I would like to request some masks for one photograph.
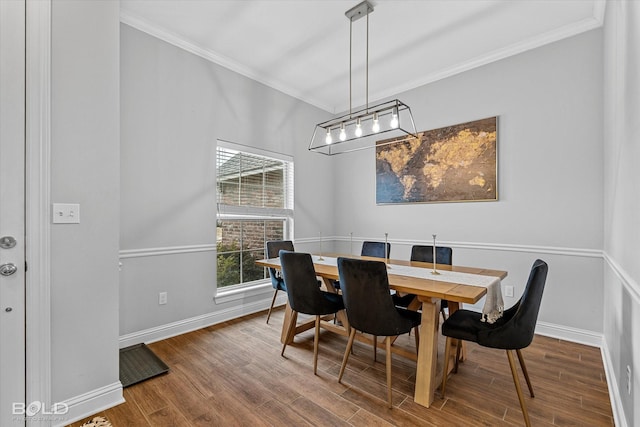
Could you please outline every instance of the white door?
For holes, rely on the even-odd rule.
[[[25,225],[25,42],[25,1],[0,1],[0,426],[24,425],[24,415],[20,415],[20,406],[25,404]]]

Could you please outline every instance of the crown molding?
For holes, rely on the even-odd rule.
[[[605,0],[599,0],[594,5],[594,16],[569,25],[559,28],[491,52],[427,75],[418,80],[414,80],[370,95],[370,102],[376,102],[394,96],[398,96],[404,92],[483,66],[549,44],[601,27],[603,25],[605,4]]]
[[[595,0],[592,16],[572,24],[561,27],[506,47],[432,73],[415,80],[391,87],[381,91],[370,93],[369,99],[370,103],[396,96],[401,93],[507,58],[599,27],[603,25],[606,6],[606,0]],[[257,71],[238,62],[189,41],[184,37],[169,31],[140,17],[121,10],[120,15],[121,22],[143,32],[244,76],[323,110],[332,114],[345,110],[345,106],[330,106],[308,95],[290,88],[286,84],[265,76]]]
[[[120,22],[200,57],[230,70],[262,84],[328,112],[333,112],[334,108],[324,104],[318,100],[307,96],[297,91],[293,90],[282,83],[264,76],[254,70],[239,63],[225,56],[202,47],[190,41],[183,37],[151,23],[144,19],[125,12],[121,10],[120,15]]]

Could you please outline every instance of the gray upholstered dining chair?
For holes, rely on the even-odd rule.
[[[410,261],[433,263],[433,246],[429,245],[414,245],[412,247]],[[450,247],[436,246],[436,263],[441,264],[452,265],[452,248]],[[407,308],[415,298],[415,295],[411,294],[400,296],[396,294],[394,296],[394,301],[397,306]],[[447,317],[444,309],[448,307],[448,304],[446,300],[441,300],[440,311],[444,321]]]
[[[377,344],[377,336],[384,336],[386,345],[386,360],[387,394],[389,408],[392,408],[391,365],[392,342],[396,336],[406,333],[415,328],[416,350],[419,345],[419,334],[418,327],[421,321],[420,313],[396,307],[393,302],[390,292],[386,264],[381,261],[361,260],[339,257],[337,262],[342,290],[342,295],[351,331],[340,371],[338,381],[341,382],[357,331],[373,335],[375,351]]]
[[[274,290],[272,301],[268,313],[266,323],[268,324],[277,295],[279,291],[286,291],[286,287],[284,281],[280,272],[274,268],[268,268],[269,275],[271,279],[271,283]],[[294,251],[294,246],[292,241],[288,240],[276,240],[274,241],[267,241],[265,244],[265,254],[267,258],[275,258],[279,256],[279,251],[281,250]]]
[[[281,250],[279,254],[283,276],[288,297],[289,305],[294,312],[287,328],[287,338],[292,334],[297,322],[297,313],[301,313],[315,316],[314,355],[314,374],[317,374],[317,366],[320,322],[322,315],[334,314],[345,308],[341,295],[333,293],[322,291],[318,284],[311,254]],[[285,339],[281,354],[283,357],[286,348],[288,339]]]
[[[385,255],[387,259],[390,257],[391,244],[386,242],[386,252],[385,249],[385,242],[369,241],[364,241],[362,245],[361,252],[361,256],[376,257],[385,259]],[[340,281],[334,281],[334,286],[337,290],[341,288]]]
[[[475,342],[484,347],[506,350],[514,383],[526,425],[531,425],[525,401],[521,388],[514,357],[512,351],[515,350],[532,398],[534,393],[521,350],[529,346],[532,341],[546,281],[548,266],[544,261],[538,259],[533,263],[525,289],[519,301],[503,313],[502,317],[492,324],[482,321],[482,314],[474,311],[461,309],[452,314],[442,325],[442,334],[447,337],[445,347],[444,371],[441,389],[443,398],[445,394],[448,368],[452,343],[451,339],[458,339],[454,372],[457,372],[458,356],[462,340]]]
[[[361,256],[366,256],[382,258],[389,258],[390,256],[391,244],[382,242],[372,241],[364,241],[362,247],[361,252]],[[385,244],[386,246],[386,254],[385,251]]]

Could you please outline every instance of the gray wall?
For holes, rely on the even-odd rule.
[[[80,224],[51,224],[51,342],[52,402],[61,402],[99,389],[114,388],[115,398],[119,395],[118,353],[119,339],[118,323],[119,177],[119,2],[86,2],[58,0],[52,3],[52,34],[51,201],[80,204]]]
[[[396,258],[408,257],[410,244],[427,242],[432,232],[454,247],[456,262],[509,270],[505,283],[515,285],[517,299],[532,260],[538,256],[550,262],[550,273],[540,319],[552,329],[565,328],[565,332],[604,332],[606,358],[617,412],[622,413],[628,425],[637,425],[640,350],[639,305],[640,195],[634,166],[640,157],[638,64],[640,6],[632,2],[608,2],[603,56],[602,31],[594,31],[479,68],[398,96],[412,107],[421,130],[499,114],[499,202],[482,203],[375,206],[375,171],[372,151],[328,159],[305,150],[314,124],[327,117],[324,112],[118,23],[118,2],[85,2],[56,0],[52,12],[52,118],[51,201],[81,204],[81,225],[51,225],[52,401],[81,397],[118,382],[117,337],[242,305],[261,304],[266,296],[215,303],[214,226],[215,209],[213,147],[218,138],[294,155],[296,168],[296,240],[303,250],[316,250],[318,230],[334,237],[327,247],[347,251],[349,231],[355,233],[357,245],[363,239],[382,239],[388,231]],[[633,393],[626,395],[626,365],[632,366]],[[169,305],[157,306],[157,292],[169,291]],[[119,278],[117,269],[119,249],[122,265]],[[598,254],[604,247],[605,263]]]
[[[602,31],[595,30],[502,60],[399,95],[399,99],[411,106],[418,130],[426,130],[492,116],[499,115],[498,144],[498,202],[391,205],[375,206],[375,156],[373,152],[348,154],[336,159],[335,172],[341,190],[336,192],[336,235],[346,237],[352,231],[356,237],[383,239],[388,231],[394,258],[408,258],[410,245],[415,242],[428,243],[435,232],[440,242],[453,245],[455,263],[507,270],[510,274],[502,283],[515,286],[515,298],[505,298],[506,307],[512,305],[522,292],[532,263],[538,257],[549,262],[549,275],[539,319],[550,328],[544,332],[552,335],[581,334],[590,337],[602,333],[602,260],[600,254],[603,240],[602,89]]]
[[[604,323],[605,341],[604,354],[613,375],[608,377],[610,389],[620,398],[615,400],[613,408],[625,417],[626,425],[640,426],[640,376],[638,372],[640,365],[640,266],[637,259],[640,252],[640,199],[638,165],[640,158],[640,58],[640,2],[611,1],[607,4],[605,28],[605,78],[604,82],[605,104],[604,139],[605,166],[604,231],[605,272],[604,279]],[[631,368],[631,395],[627,390],[627,365]]]
[[[431,233],[437,233],[440,241],[454,246],[456,262],[509,270],[505,283],[516,286],[514,301],[521,293],[531,262],[539,256],[551,264],[540,320],[546,331],[597,337],[603,331],[619,394],[624,387],[624,367],[638,361],[638,331],[629,329],[638,322],[638,266],[632,257],[638,253],[638,197],[631,160],[638,160],[638,125],[624,118],[638,116],[637,91],[637,60],[629,52],[637,48],[638,6],[615,2],[614,12],[607,15],[605,57],[601,31],[594,31],[524,53],[397,96],[412,107],[420,131],[490,116],[499,115],[499,202],[375,206],[375,163],[372,151],[328,158],[306,151],[312,127],[328,114],[125,25],[118,26],[117,2],[55,1],[53,9],[53,68],[52,201],[81,203],[83,222],[75,226],[52,226],[52,259],[53,401],[60,401],[117,382],[117,338],[151,330],[168,335],[163,326],[202,316],[208,323],[216,313],[237,314],[233,307],[259,308],[269,301],[267,293],[225,300],[215,300],[215,233],[214,145],[218,138],[295,156],[295,239],[300,250],[317,250],[318,231],[328,236],[327,249],[349,250],[348,235],[353,232],[358,246],[362,239],[382,239],[388,231],[395,258],[407,258],[412,243],[428,243]],[[624,397],[622,404],[629,423],[633,424],[633,399]],[[156,300],[161,290],[169,293],[169,304],[160,307]],[[119,115],[118,102],[118,67],[121,82]],[[122,265],[118,285],[118,248]],[[604,246],[606,254],[604,268],[600,252]],[[634,388],[638,384],[634,363]],[[118,115],[121,123],[118,146]]]
[[[130,27],[121,24],[121,212],[120,244],[122,268],[120,279],[120,335],[130,337],[122,343],[136,341],[130,334],[148,331],[142,339],[149,340],[149,330],[200,316],[203,324],[223,319],[227,316],[267,308],[273,291],[269,284],[256,295],[229,302],[213,299],[216,292],[215,249],[215,143],[220,139],[294,156],[295,165],[295,236],[317,235],[317,230],[332,230],[332,166],[328,159],[308,152],[307,147],[315,124],[325,119],[327,113]],[[158,292],[168,292],[168,305],[158,306]]]
[[[358,249],[362,239],[382,239],[388,231],[394,258],[408,258],[411,243],[426,243],[434,232],[441,242],[454,246],[456,263],[491,267],[510,271],[504,284],[515,286],[515,296],[504,301],[510,306],[521,295],[532,262],[539,257],[550,263],[550,275],[540,317],[543,333],[599,345],[602,330],[603,165],[602,160],[602,31],[593,31],[512,57],[399,95],[412,108],[420,131],[491,116],[499,115],[499,202],[375,206],[375,163],[373,151],[356,152],[330,158],[306,152],[311,127],[325,117],[325,113],[123,24],[121,51],[122,69],[121,236],[120,332],[126,343],[149,336],[148,331],[200,315],[215,321],[213,314],[243,306],[258,310],[269,302],[266,292],[227,303],[214,299],[215,288],[213,216],[215,212],[213,162],[216,137],[295,156],[296,213],[295,226],[297,248],[317,251],[319,230],[327,237],[325,249],[348,250],[348,234],[353,231]],[[158,292],[169,292],[169,305],[158,306]],[[566,310],[566,302],[570,297],[576,310]]]

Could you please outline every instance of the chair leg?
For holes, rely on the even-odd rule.
[[[391,348],[391,337],[386,337],[386,368],[387,384],[388,406],[390,410],[393,406],[392,405],[392,391],[391,358],[392,353]]]
[[[416,349],[416,353],[418,353],[419,348],[419,344],[420,338],[419,329],[417,325],[414,329],[415,329],[415,339]]]
[[[351,328],[351,332],[350,333],[348,342],[345,351],[344,355],[343,360],[339,374],[338,381],[340,383],[344,373],[349,356],[350,353],[352,348],[355,336],[356,331],[355,328]]]
[[[268,312],[266,323],[268,324],[269,322],[270,316],[276,299],[278,291],[278,289],[275,289],[274,292],[271,304],[269,309]]]
[[[444,365],[442,381],[441,389],[442,397],[445,398],[445,393],[447,376],[448,372],[449,362],[451,350],[450,351],[451,343],[451,337],[446,338],[445,346]]]
[[[518,376],[514,358],[511,350],[506,350],[514,382],[520,403],[524,418],[526,426],[530,427],[531,425],[526,405],[520,384]]]
[[[456,352],[453,372],[456,373],[458,372],[459,362],[460,362],[460,358],[462,347],[462,340],[458,338],[456,348]]]
[[[440,312],[443,318],[443,321],[446,321],[447,319],[446,312],[445,314],[444,308],[441,307],[440,310]]]
[[[314,375],[317,375],[317,364],[318,354],[319,343],[320,321],[320,316],[316,315],[315,325],[314,346]]]
[[[378,361],[377,360],[377,339],[378,337],[374,335],[373,338],[373,344],[374,358],[374,362]]]
[[[526,381],[530,392],[530,395],[532,398],[535,397],[529,375],[520,349],[517,349],[516,352]]]
[[[287,344],[295,326],[297,322],[297,312],[293,311],[292,316],[291,316],[289,325],[288,325],[286,338],[282,348],[281,355],[282,356],[284,356],[284,354]]]

